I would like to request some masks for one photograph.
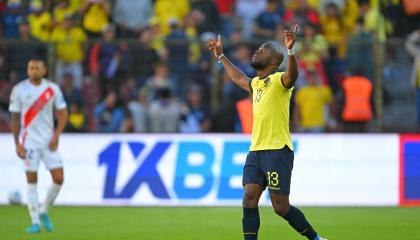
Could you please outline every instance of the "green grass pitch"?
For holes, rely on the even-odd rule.
[[[29,217],[25,207],[21,206],[14,207],[6,206],[0,206],[0,240],[51,240],[159,240],[241,240],[241,207],[56,207],[52,209],[50,215],[55,225],[55,231],[51,233],[44,232],[34,235],[28,235],[23,231],[29,224]],[[370,208],[306,207],[301,208],[319,233],[331,240],[413,240],[420,239],[420,208],[409,208],[377,207]],[[291,240],[306,239],[299,235],[282,219],[276,216],[270,208],[260,208],[261,219],[260,240]]]

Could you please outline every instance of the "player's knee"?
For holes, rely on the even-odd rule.
[[[258,207],[258,197],[256,196],[253,195],[255,194],[245,192],[243,199],[243,203],[242,204],[244,208],[254,208]]]
[[[37,183],[37,174],[35,173],[28,173],[26,174],[27,182],[28,183],[33,184]]]
[[[290,204],[289,203],[285,203],[279,202],[273,204],[274,212],[278,215],[283,217],[284,216],[287,214],[290,208]]]
[[[58,185],[62,185],[64,181],[64,178],[61,176],[57,177],[55,177],[53,178],[53,182]]]

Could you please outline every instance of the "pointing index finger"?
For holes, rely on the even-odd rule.
[[[298,24],[296,24],[294,29],[294,33],[297,34],[298,26]]]
[[[221,36],[222,35],[218,34],[218,42],[220,45],[221,41]]]

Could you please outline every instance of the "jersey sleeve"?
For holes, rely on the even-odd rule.
[[[10,100],[9,108],[9,112],[18,113],[20,113],[22,109],[21,103],[18,94],[19,91],[18,91],[17,87],[14,87],[11,93]]]
[[[275,80],[277,85],[279,85],[282,90],[286,92],[288,91],[292,91],[294,88],[294,86],[290,88],[287,88],[283,85],[282,80],[282,75],[286,72],[277,72],[275,76],[276,80]]]
[[[57,110],[60,110],[66,108],[67,106],[66,102],[65,102],[63,94],[60,88],[57,85],[53,88],[55,88],[55,94],[54,101],[54,105]]]

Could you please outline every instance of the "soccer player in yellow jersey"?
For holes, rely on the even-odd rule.
[[[283,59],[283,53],[278,43],[270,41],[261,45],[253,56],[251,66],[257,71],[257,75],[254,79],[249,78],[232,64],[223,53],[222,41],[220,34],[217,40],[211,39],[207,44],[209,50],[213,52],[215,56],[224,67],[229,76],[236,85],[253,94],[253,125],[250,151],[247,157],[243,172],[244,195],[243,200],[243,235],[245,240],[257,240],[260,223],[258,207],[258,202],[263,191],[268,188],[275,213],[282,217],[297,231],[310,240],[322,240],[299,209],[290,205],[289,199],[291,175],[294,157],[293,147],[289,127],[289,112],[290,100],[295,82],[298,76],[298,70],[293,48],[296,40],[297,25],[293,32],[285,30],[284,35],[284,44],[288,50],[288,66],[286,72],[276,72]]]

